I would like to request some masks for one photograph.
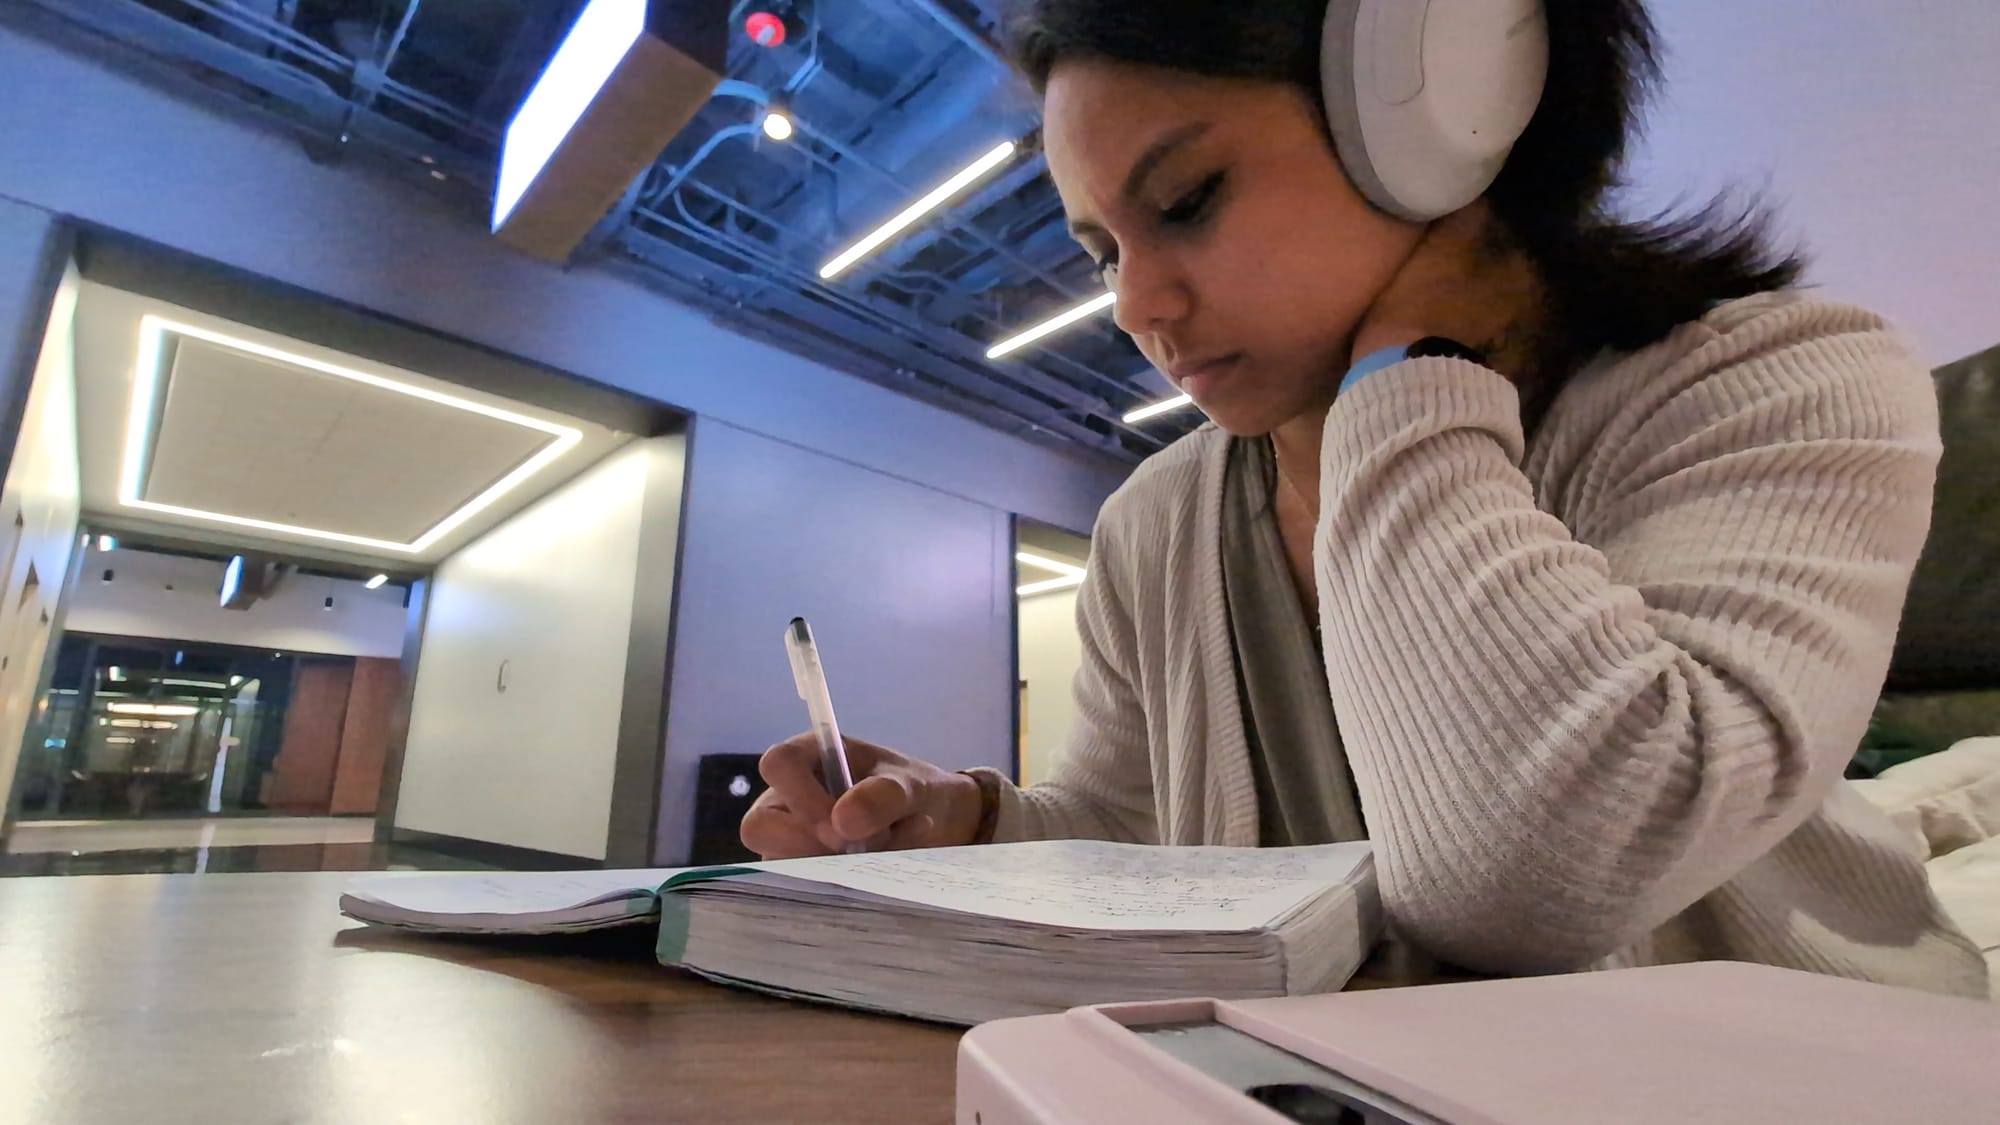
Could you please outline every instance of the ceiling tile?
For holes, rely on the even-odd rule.
[[[395,542],[412,542],[552,441],[552,435],[498,418],[195,339],[170,335],[170,370],[142,497],[150,502]]]

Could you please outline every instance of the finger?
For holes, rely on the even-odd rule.
[[[880,848],[887,850],[906,850],[933,846],[933,837],[936,827],[935,819],[928,813],[919,812],[900,820],[891,830]]]
[[[826,791],[819,768],[819,752],[816,740],[810,735],[800,735],[771,747],[759,759],[759,773],[778,798],[806,822],[825,820],[832,809],[833,801]]]
[[[886,765],[899,765],[907,761],[900,754],[868,741],[843,734],[842,742],[852,775],[856,780],[879,771]]]
[[[888,830],[916,810],[918,803],[915,784],[905,773],[893,772],[867,778],[859,782],[833,805],[831,816],[832,826],[842,840],[864,841]]]
[[[765,800],[761,797],[745,815],[740,830],[740,836],[745,847],[765,859],[793,858],[800,856],[830,854],[834,849],[823,843],[809,825],[781,802]]]

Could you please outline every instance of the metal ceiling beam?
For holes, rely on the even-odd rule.
[[[827,335],[844,348],[879,357],[898,356],[897,369],[920,370],[929,378],[962,396],[1042,431],[1080,445],[1115,454],[1122,453],[1112,436],[1094,431],[998,381],[978,377],[971,371],[956,372],[950,358],[933,352],[925,341],[898,339],[894,332],[902,327],[891,321],[878,327],[859,322]],[[628,250],[671,272],[686,272],[693,263],[702,261],[690,251],[661,236],[635,229],[625,236]],[[795,321],[825,333],[816,323],[824,313],[817,302],[793,290],[779,288],[767,292],[766,301]],[[870,374],[870,381],[906,391],[909,384]],[[667,219],[669,229],[679,226]]]
[[[702,241],[721,244],[718,248],[741,257],[746,265],[786,278],[793,289],[833,309],[844,310],[862,322],[871,322],[878,330],[916,335],[918,327],[903,322],[889,312],[875,307],[867,299],[815,281],[785,261],[770,256],[760,247],[744,246],[722,234],[702,227],[683,210],[679,219],[643,208],[635,210],[635,216],[688,234]],[[1007,373],[992,381],[1004,387],[1003,379],[1056,405],[1041,407],[1052,414],[1059,408],[1108,418],[1114,412],[1109,402],[1033,370],[1025,373]],[[912,341],[946,360],[990,373],[994,370],[984,361],[982,346],[939,330],[932,333],[937,339]]]
[[[937,0],[904,0],[909,4],[929,16],[941,28],[989,64],[1011,73],[1014,69],[999,44],[982,31],[972,26]]]
[[[716,243],[758,270],[760,282],[782,279],[793,289],[835,309],[878,322],[899,334],[926,328],[932,338],[922,344],[953,363],[979,373],[997,384],[1014,383],[1029,392],[1053,400],[1078,414],[1098,417],[1111,431],[1121,431],[1153,442],[1152,435],[1122,422],[1125,407],[1020,359],[999,366],[984,356],[986,342],[969,338],[951,326],[921,319],[916,327],[901,320],[915,311],[906,308],[882,309],[880,302],[821,281],[774,254],[761,242],[747,246],[726,232],[715,231],[696,221],[677,196],[673,201],[680,219],[649,211],[635,211],[635,215],[685,229],[699,239]],[[1043,358],[1058,362],[1092,381],[1102,383],[1126,399],[1137,397],[1136,389],[1051,349]]]
[[[262,56],[130,0],[35,0],[35,6],[75,25],[104,36],[157,61],[192,62],[227,75],[269,95],[328,137],[365,139],[391,153],[413,160],[430,156],[439,170],[472,183],[486,182],[492,172],[486,163],[428,134],[373,111],[361,111],[320,78],[296,66]],[[289,51],[296,33],[272,23],[262,29],[286,33],[266,38]],[[381,94],[393,100],[404,100],[399,84],[385,83]],[[428,106],[405,102],[407,108],[431,118],[437,116]],[[439,120],[441,127],[463,132],[461,123]],[[351,71],[352,61],[342,64]]]

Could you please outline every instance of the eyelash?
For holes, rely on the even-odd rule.
[[[1173,227],[1195,227],[1206,218],[1210,206],[1218,195],[1225,179],[1225,173],[1219,171],[1211,175],[1159,213],[1161,225]],[[1100,277],[1107,277],[1117,266],[1116,254],[1112,254],[1096,261],[1096,270]]]

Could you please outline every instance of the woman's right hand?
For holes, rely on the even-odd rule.
[[[741,824],[743,845],[766,859],[835,854],[855,843],[871,851],[973,844],[983,814],[979,781],[854,738],[844,738],[849,767],[856,783],[836,802],[822,784],[817,739],[806,733],[769,748],[760,760],[760,773],[770,787],[756,799]]]

